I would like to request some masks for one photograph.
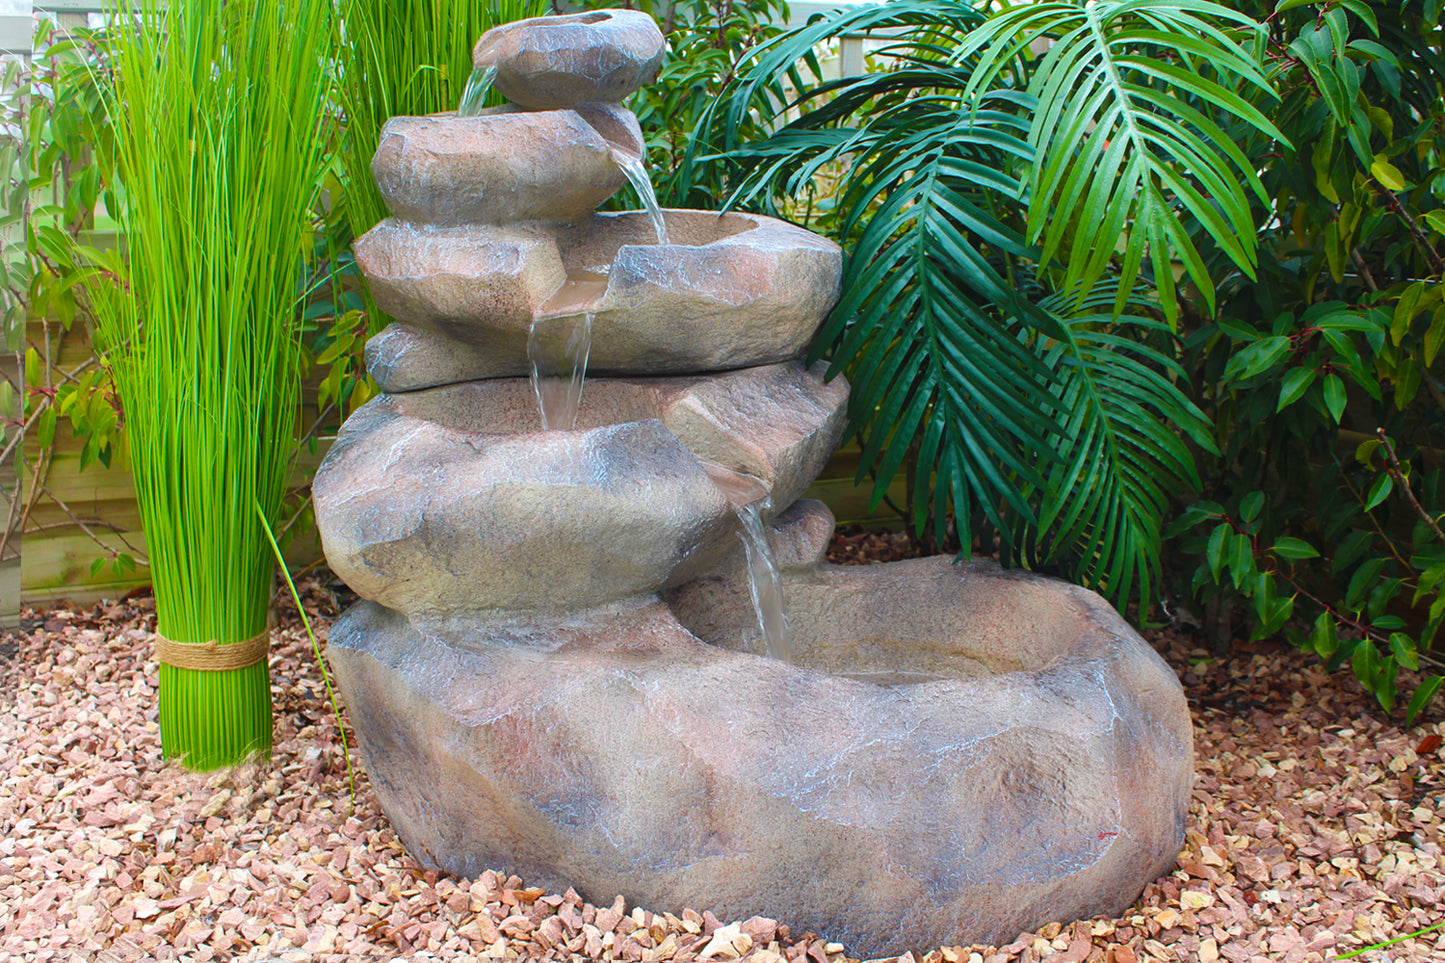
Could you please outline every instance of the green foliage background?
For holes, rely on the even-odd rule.
[[[1445,607],[1445,538],[1440,522],[1445,513],[1445,399],[1437,361],[1445,330],[1445,43],[1441,1],[1245,4],[1241,9],[1269,22],[1256,50],[1281,98],[1268,109],[1289,145],[1269,143],[1236,130],[1243,148],[1260,159],[1268,204],[1256,204],[1261,244],[1257,280],[1231,274],[1216,256],[1208,261],[1221,290],[1217,314],[1195,317],[1186,346],[1191,375],[1214,422],[1219,455],[1204,462],[1205,499],[1186,507],[1175,527],[1178,551],[1202,557],[1187,590],[1207,601],[1214,633],[1229,634],[1232,614],[1256,637],[1283,631],[1334,667],[1348,665],[1386,709],[1394,708],[1403,670],[1420,673],[1405,713],[1412,721],[1440,689],[1442,661],[1435,651]]]
[[[1290,634],[1336,667],[1347,662],[1387,710],[1394,707],[1403,669],[1423,671],[1405,714],[1416,719],[1442,684],[1432,648],[1442,614],[1441,389],[1432,366],[1445,334],[1440,286],[1442,92],[1440,2],[1215,5],[1201,2],[1020,4],[991,10],[946,0],[897,0],[884,6],[824,17],[753,52],[704,119],[721,156],[690,155],[686,173],[726,163],[737,187],[729,202],[782,214],[825,179],[837,186],[829,225],[850,250],[843,297],[814,349],[854,382],[850,412],[879,498],[900,471],[910,478],[912,524],[941,538],[955,525],[962,545],[1042,568],[1064,570],[1122,605],[1178,591],[1208,610],[1223,637],[1242,629],[1258,636],[1313,623]],[[863,29],[894,37],[881,71],[780,94],[818,42]]]

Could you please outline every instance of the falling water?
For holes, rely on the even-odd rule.
[[[661,210],[643,158],[639,155],[613,145],[611,151],[613,157],[638,195],[654,227],[659,245],[665,245],[669,243],[665,221]]]
[[[529,330],[528,345],[531,384],[537,397],[543,429],[575,429],[584,384],[595,315],[594,309],[606,290],[607,276],[590,272],[576,271],[569,274],[563,284],[538,310]]]
[[[771,506],[770,493],[767,485],[757,478],[705,462],[705,467],[712,479],[732,503],[739,522],[739,536],[744,545],[748,566],[750,593],[768,656],[787,661],[791,653],[791,631],[786,617],[782,583],[772,548],[765,531],[762,514]]]
[[[470,75],[464,89],[458,111],[459,116],[477,116],[483,108],[487,95],[491,88],[496,74],[496,67],[476,68]]]
[[[589,312],[585,314],[534,319],[529,332],[528,349],[531,383],[538,400],[543,429],[575,429],[584,381],[594,315]]]

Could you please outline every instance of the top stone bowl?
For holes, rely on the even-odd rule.
[[[664,48],[664,37],[650,14],[631,10],[604,10],[572,15],[548,16],[522,20],[496,27],[483,35],[473,50],[473,64],[478,70],[495,69],[493,85],[508,100],[531,110],[550,110],[574,107],[587,102],[619,102],[652,80],[658,72]]]

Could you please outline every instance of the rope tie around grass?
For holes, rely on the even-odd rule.
[[[166,638],[158,633],[153,635],[157,660],[163,663],[178,668],[206,671],[228,671],[246,668],[264,660],[267,656],[269,645],[269,629],[251,638],[238,643],[222,644],[214,640],[201,643],[180,643]]]

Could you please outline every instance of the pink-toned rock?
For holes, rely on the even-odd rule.
[[[750,611],[722,575],[677,591],[670,608],[645,599],[562,615],[451,621],[419,631],[398,614],[364,602],[336,621],[328,647],[377,794],[410,853],[424,863],[469,877],[494,868],[558,890],[571,886],[594,902],[619,894],[658,913],[707,904],[724,920],[764,915],[845,943],[851,956],[880,956],[944,945],[1004,942],[1045,922],[1118,913],[1172,864],[1180,846],[1191,786],[1191,727],[1181,688],[1170,669],[1096,595],[1052,580],[930,558],[890,565],[794,572],[785,584],[799,657],[795,664],[730,650],[723,636],[702,639],[686,630],[693,607],[704,607],[735,627]]]
[[[633,114],[614,104],[591,104],[572,109],[526,113],[513,108],[497,108],[472,117],[449,114],[392,117],[383,127],[371,171],[391,213],[402,220],[435,225],[487,224],[498,225],[521,221],[569,221],[586,218],[626,182],[612,149],[635,153],[643,151],[642,135]]]
[[[357,264],[367,278],[374,298],[381,310],[449,339],[467,338],[480,322],[494,325],[521,340],[502,343],[525,359],[525,336],[536,310],[565,279],[566,272],[552,237],[535,226],[478,228],[426,226],[388,218],[353,244]]]
[[[479,70],[494,69],[494,87],[509,100],[532,110],[550,110],[590,102],[618,102],[650,82],[658,72],[666,42],[651,15],[635,10],[616,9],[525,19],[491,29],[479,39],[473,51],[473,64]]]
[[[747,474],[767,484],[780,507],[790,505],[807,487],[831,453],[842,431],[847,388],[842,378],[825,385],[820,374],[794,363],[700,377],[588,381],[575,431],[542,431],[531,385],[520,379],[484,381],[374,399],[348,420],[312,483],[317,522],[330,566],[357,594],[416,617],[516,608],[565,609],[645,594],[690,577],[734,545],[732,508],[706,471],[704,462]]]
[[[380,307],[407,327],[378,335],[367,348],[369,369],[384,391],[411,391],[465,380],[526,374],[526,340],[534,317],[569,278],[600,278],[588,371],[598,374],[679,374],[771,364],[799,357],[836,300],[842,262],[839,246],[799,227],[761,216],[669,210],[665,215],[672,244],[657,246],[651,224],[643,213],[600,214],[568,227],[539,226],[423,228],[392,219],[383,222],[356,242],[356,258]]]

